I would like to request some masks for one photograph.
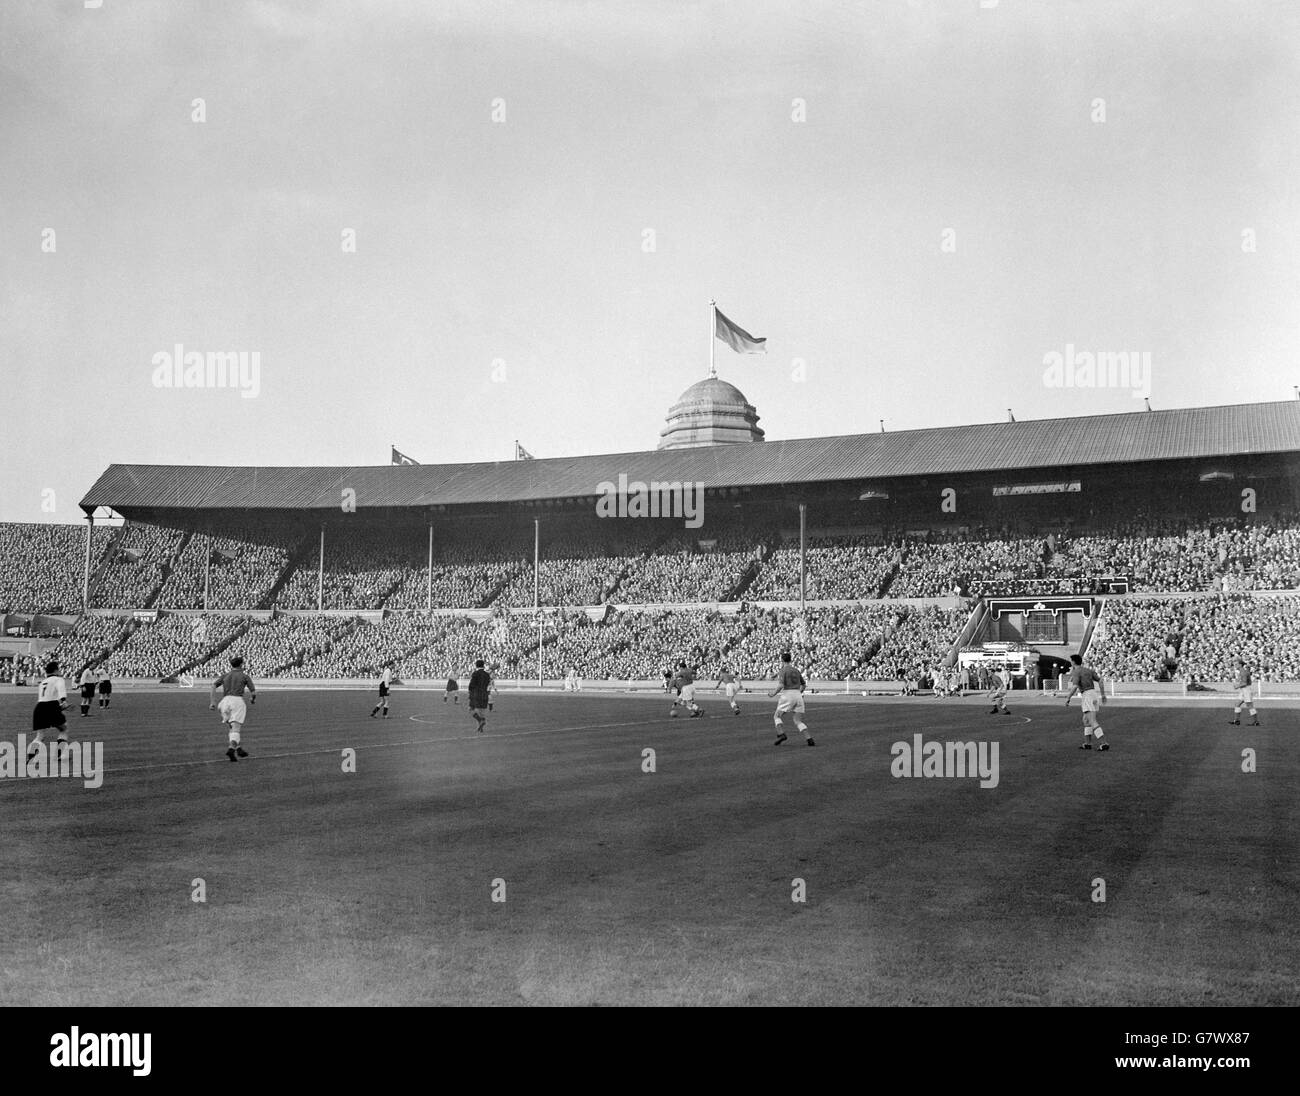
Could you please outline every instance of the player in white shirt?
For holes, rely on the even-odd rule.
[[[384,719],[389,717],[388,703],[389,689],[392,682],[392,669],[386,666],[381,673],[378,686],[379,700],[370,713],[370,717],[374,718],[382,708]]]
[[[95,698],[98,675],[88,665],[82,672],[79,679],[81,716],[85,717],[89,716],[91,705]]]
[[[59,664],[54,660],[45,665],[46,676],[40,683],[38,689],[38,699],[33,711],[33,728],[36,736],[29,749],[27,757],[28,763],[36,755],[38,746],[43,742],[43,734],[46,729],[57,729],[57,748],[60,758],[64,748],[68,746],[66,719],[64,714],[67,704],[67,693],[65,680],[59,674]]]

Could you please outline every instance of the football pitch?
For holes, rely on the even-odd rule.
[[[249,759],[230,764],[223,729],[203,690],[119,691],[109,711],[67,712],[73,739],[103,743],[103,786],[89,789],[78,779],[0,779],[0,904],[7,930],[0,948],[0,1005],[524,1004],[949,1004],[1294,1005],[1300,1001],[1299,765],[1295,710],[1261,706],[1262,727],[1228,726],[1230,704],[1109,703],[1103,712],[1110,752],[1082,752],[1078,704],[1011,702],[1010,716],[991,716],[981,699],[871,701],[809,695],[807,717],[817,748],[797,737],[774,749],[770,698],[747,693],[735,718],[722,698],[703,693],[706,718],[669,720],[664,695],[500,693],[486,733],[476,735],[464,704],[444,704],[441,693],[394,690],[391,719],[369,719],[373,691],[263,689],[244,732]],[[995,787],[975,776],[895,777],[893,744],[937,740],[998,744]],[[32,692],[0,694],[0,741],[29,732]],[[1256,772],[1243,772],[1243,749],[1254,749]]]

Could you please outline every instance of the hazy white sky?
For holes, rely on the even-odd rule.
[[[109,463],[387,464],[391,442],[423,463],[510,459],[516,437],[537,457],[653,448],[669,404],[708,369],[708,298],[769,346],[767,356],[738,356],[718,343],[719,374],[745,391],[773,439],[989,421],[1141,409],[1128,390],[1045,387],[1044,355],[1076,349],[1149,352],[1155,408],[1288,399],[1299,380],[1300,5],[1278,2],[940,0],[845,3],[458,3],[386,0],[107,0],[91,11],[78,0],[0,2],[0,520],[77,520],[76,502]],[[188,350],[259,352],[260,392],[155,387],[153,356],[180,343]]]

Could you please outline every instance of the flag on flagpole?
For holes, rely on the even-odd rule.
[[[391,463],[394,465],[417,465],[420,463],[397,450],[394,446],[392,449]]]
[[[766,353],[766,338],[756,338],[731,321],[714,307],[716,338],[727,344],[737,353]]]
[[[516,439],[516,451],[515,460],[531,460],[535,458],[532,455],[520,445]]]

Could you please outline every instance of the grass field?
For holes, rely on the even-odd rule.
[[[1300,784],[1296,711],[1262,707],[1263,728],[1229,727],[1223,705],[1107,706],[1110,753],[1079,752],[1079,708],[1013,702],[1011,716],[993,718],[978,699],[878,702],[810,696],[808,716],[818,746],[772,745],[770,699],[747,696],[739,719],[706,695],[707,718],[667,720],[664,697],[501,694],[486,735],[474,735],[466,711],[430,693],[395,691],[390,720],[369,720],[371,692],[264,690],[244,732],[250,759],[230,765],[223,730],[201,690],[119,692],[111,709],[84,720],[70,707],[72,737],[104,742],[106,774],[97,791],[72,780],[0,779],[0,909],[7,929],[0,947],[1,1004],[1021,1004],[1298,1004]],[[890,744],[914,735],[999,742],[1000,783],[983,790],[974,779],[894,779]],[[0,693],[0,738],[12,742],[29,727],[32,691]],[[1258,773],[1240,771],[1245,746],[1258,750]],[[357,772],[342,772],[343,749],[356,748]],[[656,773],[641,771],[644,748],[656,750]],[[205,880],[206,903],[191,901],[193,879]],[[1106,902],[1092,901],[1094,877],[1105,878]],[[792,902],[793,879],[805,880],[806,903]],[[494,879],[505,880],[505,903],[491,901]]]

